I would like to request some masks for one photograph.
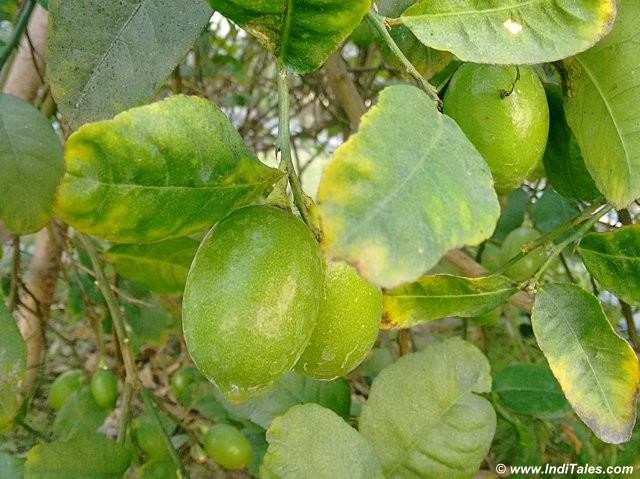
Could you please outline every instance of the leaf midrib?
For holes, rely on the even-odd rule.
[[[441,18],[465,16],[472,16],[474,15],[483,16],[504,11],[508,11],[525,7],[538,3],[546,3],[545,0],[530,0],[514,5],[479,10],[450,12],[438,14],[424,13],[417,15],[409,15],[404,18],[418,17]]]
[[[473,298],[489,296],[498,296],[502,295],[511,290],[517,291],[518,287],[513,287],[494,291],[477,293],[477,294],[472,293],[468,294],[448,294],[432,295],[428,296],[424,295],[397,295],[387,294],[385,295],[392,298],[407,299],[422,299],[426,300],[437,299],[446,299]]]
[[[145,185],[125,183],[118,183],[104,182],[87,178],[69,173],[65,175],[73,178],[77,181],[101,185],[113,187],[122,187],[128,189],[136,189],[134,188],[147,189],[176,190],[210,190],[235,189],[247,189],[261,186],[270,181],[268,178],[261,181],[257,182],[223,185],[197,186],[171,185]]]

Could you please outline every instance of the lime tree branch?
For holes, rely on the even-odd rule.
[[[285,165],[295,204],[303,220],[309,227],[318,239],[320,233],[311,218],[305,202],[304,193],[302,189],[300,180],[294,166],[291,151],[290,124],[290,101],[288,79],[288,69],[278,60],[277,82],[279,117],[279,132],[276,146],[281,156],[281,160]]]
[[[2,70],[11,54],[18,44],[30,17],[36,5],[36,0],[28,0],[21,13],[18,19],[9,41],[5,48],[0,53],[0,71]]]
[[[404,68],[406,73],[416,80],[418,84],[430,97],[434,102],[437,108],[440,109],[442,104],[435,87],[428,82],[418,71],[400,49],[388,32],[384,17],[370,10],[365,17],[370,27],[380,36],[391,51]]]

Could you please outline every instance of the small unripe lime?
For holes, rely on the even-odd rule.
[[[99,368],[91,378],[90,389],[96,403],[105,409],[110,410],[114,410],[118,396],[118,382],[117,377],[111,370]]]
[[[251,445],[247,438],[235,427],[227,424],[216,424],[208,430],[203,439],[203,445],[208,455],[223,467],[231,469],[238,469],[244,467],[251,461],[252,451]]]
[[[196,368],[189,366],[184,366],[175,371],[171,378],[171,388],[176,398],[183,402],[188,404],[192,401],[200,383],[204,378]]]
[[[453,118],[487,162],[493,175],[496,191],[502,194],[518,187],[541,161],[546,145],[549,126],[549,112],[544,88],[532,67],[498,66],[467,63],[459,67],[453,76],[445,95],[443,105],[443,112]]]
[[[547,258],[544,248],[540,247],[531,252],[505,270],[505,275],[514,280],[520,282],[528,279],[540,268]],[[538,231],[530,227],[522,226],[509,233],[503,242],[501,252],[501,258],[503,262],[508,260],[522,251],[524,245],[529,242],[535,240],[541,236]]]
[[[312,335],[310,342],[295,367],[298,372],[317,379],[329,380],[346,374],[361,363],[373,346],[378,335],[381,318],[382,302],[381,290],[371,285],[359,276],[355,270],[345,263],[339,262],[327,262],[325,270],[325,294],[320,303],[317,325]]]
[[[197,368],[218,387],[228,400],[239,401],[262,392],[293,367],[307,345],[317,321],[318,308],[323,289],[323,271],[319,247],[313,235],[305,224],[288,212],[268,206],[248,206],[235,211],[217,224],[202,242],[189,271],[183,302],[183,329],[187,348]]]
[[[81,385],[85,378],[82,370],[78,369],[74,369],[65,372],[57,377],[52,384],[49,394],[49,403],[54,410],[59,410],[62,406],[66,398]]]

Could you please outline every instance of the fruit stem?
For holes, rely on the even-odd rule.
[[[116,440],[120,443],[124,443],[126,438],[126,433],[128,424],[130,419],[131,401],[133,390],[132,385],[127,381],[125,381],[122,399],[122,406],[120,414],[120,419],[118,425]]]
[[[36,5],[36,0],[28,0],[23,9],[16,23],[16,25],[8,42],[4,49],[0,53],[0,72],[3,69],[13,50],[17,47],[21,37],[27,25],[29,19]]]
[[[141,397],[148,411],[149,411],[157,429],[161,432],[160,436],[174,464],[178,469],[178,477],[181,479],[189,479],[189,474],[179,457],[177,452],[171,442],[170,438],[165,430],[152,399],[151,394],[146,388],[142,387],[139,391]]]
[[[553,246],[551,250],[551,253],[546,260],[528,283],[527,288],[534,288],[542,275],[547,268],[564,249],[578,238],[582,237],[587,231],[589,231],[600,218],[613,209],[613,206],[608,205],[598,211],[580,226],[578,230],[571,233],[567,238],[557,245]]]
[[[290,100],[288,80],[288,71],[286,67],[282,62],[278,60],[277,65],[277,84],[279,116],[279,128],[276,148],[281,157],[281,162],[284,163],[293,195],[294,203],[300,214],[303,220],[313,232],[316,238],[320,239],[320,232],[313,222],[306,206],[303,192],[300,180],[294,166],[291,151],[290,124]]]
[[[404,54],[389,33],[387,29],[387,24],[390,24],[388,20],[371,9],[365,17],[370,27],[377,32],[394,55],[404,68],[406,73],[416,80],[421,89],[432,99],[436,107],[440,110],[442,107],[442,102],[439,97],[436,88],[427,81]]]

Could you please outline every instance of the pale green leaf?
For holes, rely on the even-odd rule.
[[[637,357],[627,342],[615,333],[596,297],[573,284],[550,284],[540,289],[536,295],[531,322],[538,343],[571,406],[588,427],[603,441],[616,444],[625,442],[630,438],[636,418],[636,402],[640,377]]]
[[[199,245],[198,241],[188,238],[179,238],[147,245],[116,245],[110,248],[105,254],[113,263],[114,269],[122,276],[152,291],[168,294],[181,294],[184,289],[189,268]]]
[[[388,288],[415,280],[436,264],[448,250],[467,244],[476,244],[489,237],[494,229],[500,210],[487,164],[452,119],[439,113],[428,96],[416,87],[397,85],[382,90],[378,104],[363,117],[360,130],[339,147],[325,169],[319,191],[319,206],[325,238],[323,247],[328,257],[345,260],[355,266],[363,277],[373,284]]]
[[[52,216],[52,204],[55,188],[63,173],[62,146],[49,121],[33,106],[14,96],[0,93],[0,160],[0,217],[9,229],[18,234],[34,232],[45,226]]]
[[[583,155],[585,163],[598,188],[616,208],[623,208],[640,196],[640,130],[636,105],[640,105],[640,37],[637,27],[640,21],[640,4],[635,0],[619,0],[617,18],[611,33],[591,49],[564,63],[569,71],[569,96],[565,104],[567,121],[575,135]]]
[[[53,427],[55,433],[60,440],[67,440],[84,433],[91,433],[96,432],[103,423],[108,415],[107,411],[96,403],[91,392],[88,384],[84,384],[67,396],[56,416]]]
[[[430,345],[423,351],[404,356],[381,372],[374,381],[360,418],[360,432],[372,445],[381,463],[386,478],[470,478],[476,472],[489,449],[496,428],[496,416],[490,402],[474,393],[485,393],[491,390],[490,366],[483,354],[471,343],[457,339],[451,339],[442,343]]]
[[[242,402],[237,404],[227,403],[228,409],[236,415],[248,419],[266,429],[270,426],[275,417],[282,415],[295,405],[314,403],[324,407],[330,409],[347,421],[349,417],[351,402],[351,397],[348,383],[342,378],[331,381],[320,381],[290,371],[284,376],[265,394]]]
[[[206,228],[235,209],[250,202],[281,176],[282,172],[265,166],[255,158],[225,115],[212,103],[198,97],[176,96],[157,103],[129,110],[110,120],[84,125],[68,139],[65,151],[66,173],[57,191],[54,210],[64,221],[79,230],[122,243],[138,243],[153,242],[187,235]]]
[[[24,479],[24,467],[25,459],[19,458],[4,451],[0,450],[0,476],[4,479]]]
[[[131,459],[128,451],[123,445],[109,439],[101,434],[94,433],[79,436],[67,442],[57,441],[37,445],[28,452],[24,479],[122,479],[124,473],[129,466]]]
[[[632,304],[640,301],[640,225],[632,225],[619,228],[611,232],[603,233],[592,233],[582,238],[578,248],[578,252],[590,273],[597,279],[601,286],[625,301]]]
[[[503,405],[512,409],[518,413],[541,417],[558,416],[566,413],[570,407],[558,383],[550,369],[546,365],[522,363],[524,364],[512,364],[502,369],[493,378],[493,389],[498,395],[500,401]]]
[[[208,22],[213,12],[204,0],[134,0],[106,3],[102,0],[51,0],[49,7],[49,28],[47,44],[47,79],[56,103],[66,122],[75,130],[84,123],[111,118],[121,111],[148,103],[192,45]]]
[[[286,414],[275,419],[267,432],[268,449],[260,473],[261,478],[276,477],[280,479],[335,479],[339,478],[360,479],[383,479],[380,467],[370,446],[359,433],[333,412],[315,404],[293,406]]]
[[[450,51],[463,61],[496,64],[533,64],[555,61],[586,50],[607,34],[615,17],[615,2],[611,0],[499,0],[461,0],[453,2],[448,0],[424,0],[404,11],[401,19],[425,45],[438,49]]]
[[[326,59],[338,46],[360,23],[371,4],[370,0],[351,0],[346,2],[341,0],[291,0],[283,2],[282,0],[260,0],[256,1],[238,0],[208,0],[212,7],[259,39],[268,51],[272,53],[291,70],[297,73],[303,73],[315,70],[323,64]]]
[[[16,322],[2,301],[0,301],[0,431],[5,426],[11,424],[21,405],[21,391],[26,372],[27,348]]]
[[[384,292],[383,301],[383,320],[404,328],[408,328],[430,320],[452,316],[467,317],[477,316],[487,313],[506,301],[511,296],[517,292],[517,285],[507,278],[499,276],[492,276],[480,278],[467,278],[443,274],[425,276],[416,282],[401,286]]]

